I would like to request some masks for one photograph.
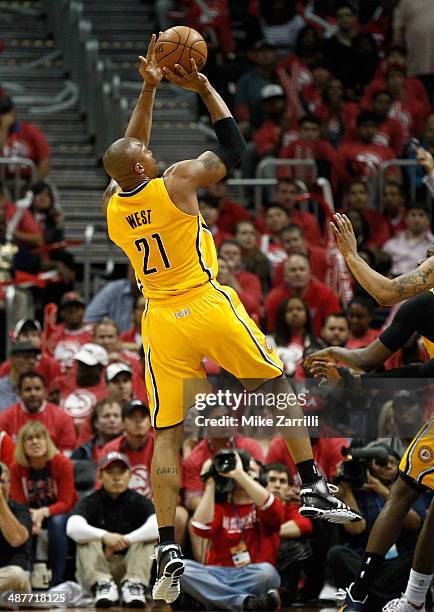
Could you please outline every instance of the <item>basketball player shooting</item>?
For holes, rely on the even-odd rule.
[[[267,393],[292,393],[278,357],[267,344],[265,337],[247,314],[235,291],[217,282],[217,256],[212,236],[199,213],[197,190],[219,182],[239,162],[245,147],[244,139],[226,104],[203,74],[198,73],[195,62],[191,60],[191,72],[187,72],[179,65],[175,65],[175,72],[163,67],[165,77],[175,85],[199,94],[210,114],[218,144],[195,159],[181,161],[168,168],[160,179],[156,161],[148,147],[152,121],[152,111],[156,90],[163,76],[154,54],[156,37],[152,35],[146,58],[140,57],[140,74],[144,82],[124,137],[113,143],[104,154],[104,168],[112,179],[104,195],[103,207],[106,212],[109,236],[127,255],[135,271],[139,287],[147,299],[142,322],[142,334],[146,365],[146,379],[152,423],[155,430],[155,443],[152,467],[152,486],[159,528],[159,543],[156,547],[157,575],[152,598],[170,603],[178,597],[180,590],[179,579],[184,570],[181,551],[174,539],[175,507],[180,484],[179,455],[182,441],[184,414],[183,381],[197,379],[200,384],[206,377],[200,363],[205,355],[239,378],[248,390],[259,388]],[[315,470],[307,429],[298,426],[287,441],[302,481],[300,514],[342,523],[361,519],[359,515],[332,495],[326,482]],[[289,417],[302,418],[301,408],[297,405],[289,409]]]

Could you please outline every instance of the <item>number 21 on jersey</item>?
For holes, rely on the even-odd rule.
[[[151,251],[152,246],[156,244],[160,254],[162,261],[164,265],[165,269],[170,269],[171,265],[165,250],[161,237],[158,233],[154,233],[150,235],[154,242],[149,242],[147,238],[140,238],[135,241],[135,245],[139,253],[143,252],[144,254],[143,272],[145,276],[158,272],[158,267],[149,268],[149,259]]]

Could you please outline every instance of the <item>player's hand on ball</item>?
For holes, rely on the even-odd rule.
[[[337,241],[338,246],[344,257],[347,257],[348,255],[357,253],[357,242],[351,222],[345,214],[338,213],[334,215],[334,222],[330,223],[332,229]]]
[[[203,74],[198,72],[194,59],[191,59],[192,70],[189,74],[180,64],[175,64],[173,71],[166,67],[163,67],[164,76],[172,83],[186,89],[200,94],[209,84],[207,77]]]
[[[417,161],[426,173],[429,174],[434,170],[434,161],[433,157],[430,152],[420,146],[417,150]]]
[[[155,58],[155,51],[156,35],[153,34],[150,41],[147,52],[146,57],[139,56],[140,64],[139,72],[145,82],[150,85],[156,87],[160,84],[163,74]]]

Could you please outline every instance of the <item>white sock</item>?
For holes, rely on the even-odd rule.
[[[417,572],[412,569],[410,572],[410,575],[406,590],[405,595],[407,599],[411,604],[420,605],[425,602],[426,595],[429,588],[432,582],[433,574],[429,575],[422,574]]]

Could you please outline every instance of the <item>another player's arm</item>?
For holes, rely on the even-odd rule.
[[[175,84],[199,94],[208,110],[218,139],[218,145],[200,155],[197,159],[182,161],[170,167],[164,175],[166,185],[172,198],[184,208],[188,195],[195,193],[197,189],[205,187],[218,182],[238,163],[245,149],[245,142],[240,130],[225,102],[203,74],[198,73],[194,60],[192,60],[192,71],[188,74],[180,65],[176,66],[176,73],[164,68],[165,77]],[[187,205],[185,212],[197,213],[197,202],[193,210]]]
[[[332,361],[342,363],[354,369],[365,371],[373,370],[385,362],[394,352],[389,350],[378,338],[367,347],[359,349],[350,349],[339,347],[329,347],[312,354],[304,361],[314,374],[319,370],[321,365],[319,362],[332,360]]]
[[[357,243],[350,220],[344,215],[336,214],[331,225],[339,247],[351,271],[360,285],[377,300],[378,304],[389,305],[397,303],[426,291],[434,286],[434,256],[425,261],[415,270],[404,274],[394,279],[389,279],[373,270],[357,253]]]

